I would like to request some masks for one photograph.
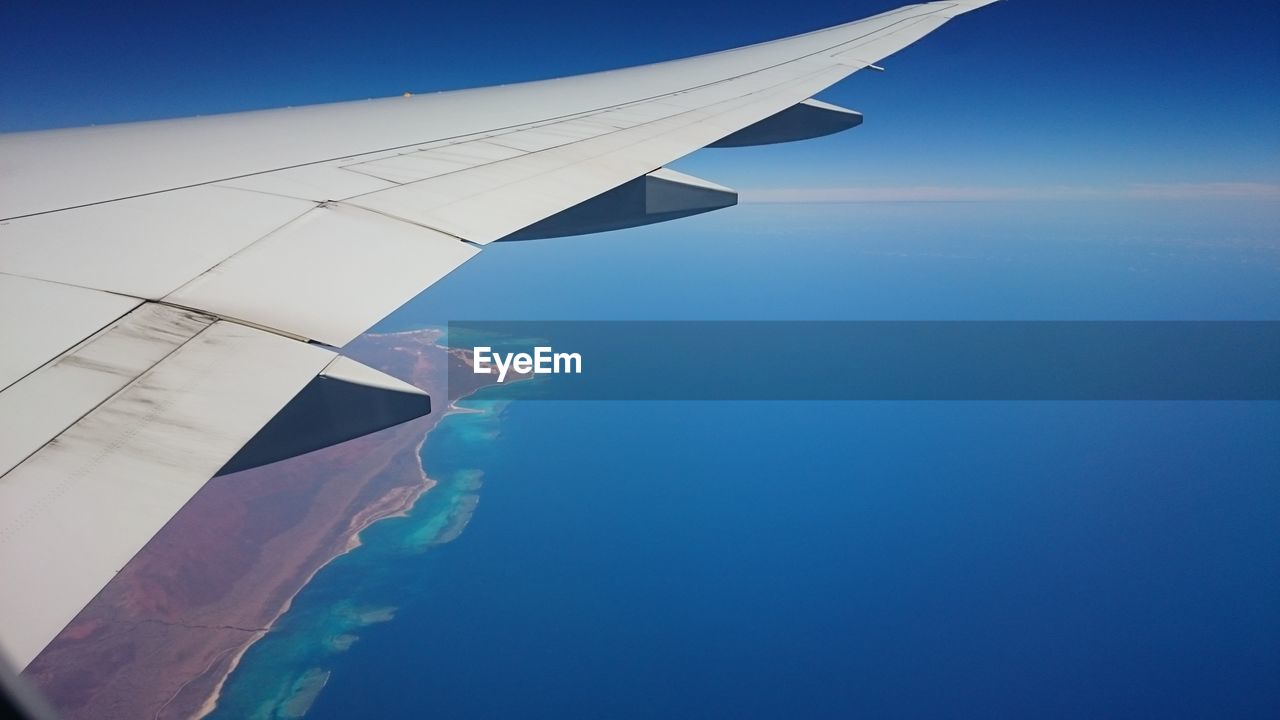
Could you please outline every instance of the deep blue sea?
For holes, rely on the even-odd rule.
[[[228,684],[218,717],[659,718],[1265,718],[1280,711],[1280,402],[491,402],[481,394],[440,425],[423,448],[424,467],[439,483],[406,517],[382,521],[363,534],[364,545],[319,572],[275,630],[250,650]],[[452,319],[869,319],[1280,319],[1280,209],[1275,205],[1120,203],[756,206],[653,228],[493,248],[389,320],[384,330]]]

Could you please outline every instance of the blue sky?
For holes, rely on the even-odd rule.
[[[826,141],[750,150],[702,152],[676,166],[748,190],[787,188],[905,188],[926,196],[932,191],[1049,195],[1086,193],[1229,193],[1274,195],[1280,185],[1280,43],[1280,8],[1272,1],[1246,0],[1229,4],[1153,1],[1094,3],[1009,0],[953,23],[888,61],[888,74],[859,73],[821,97],[866,112],[865,126]],[[789,3],[689,0],[636,3],[549,2],[404,3],[138,3],[126,8],[105,4],[11,3],[0,18],[0,130],[12,131],[303,104],[528,80],[668,59],[763,40],[851,20],[897,6],[893,0]]]

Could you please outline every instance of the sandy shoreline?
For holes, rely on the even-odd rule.
[[[278,464],[212,479],[23,672],[67,718],[184,718],[204,716],[216,707],[228,679],[248,651],[290,608],[297,595],[323,567],[360,545],[360,533],[380,520],[406,513],[434,484],[424,472],[419,454],[431,431],[449,414],[469,411],[454,402],[491,383],[490,377],[459,373],[450,379],[448,370],[467,364],[464,358],[438,344],[438,329],[363,336],[346,349],[353,358],[413,383],[439,400],[439,411],[394,428]],[[447,387],[449,379],[462,387]]]
[[[297,596],[314,578],[321,571],[338,558],[358,548],[361,544],[360,535],[364,530],[383,519],[406,516],[419,499],[437,484],[421,469],[422,484],[414,488],[395,488],[386,495],[378,505],[370,507],[363,517],[358,516],[352,519],[354,527],[343,549],[314,570],[275,614],[267,625],[267,629],[254,634],[251,639],[235,651],[226,670],[214,685],[211,694],[204,701],[193,717],[197,720],[206,716],[215,710],[225,684],[250,648],[269,633],[279,619],[288,612]],[[435,425],[424,433],[415,448],[415,453],[420,454]],[[455,404],[450,402],[449,409],[441,415],[440,421],[451,414]]]
[[[289,598],[272,618],[265,631],[258,632],[233,654],[227,669],[216,682],[210,695],[202,704],[194,718],[199,720],[216,710],[218,701],[227,681],[251,647],[268,634],[282,616],[288,612],[297,596],[313,580],[316,575],[335,560],[361,546],[361,533],[369,527],[384,519],[407,516],[419,499],[437,484],[428,476],[424,468],[419,464],[420,485],[394,488],[378,502],[352,519],[352,529],[342,550],[335,554],[314,570]],[[479,386],[464,394],[451,398],[444,412],[439,414],[436,421],[422,435],[414,449],[415,455],[419,456],[432,431],[449,415],[481,412],[475,409],[463,407],[458,404],[485,386]],[[422,331],[402,331],[395,333],[385,333],[383,337],[414,336]],[[439,345],[435,346],[445,350],[452,356],[462,358],[458,350]]]

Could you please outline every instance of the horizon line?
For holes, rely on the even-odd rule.
[[[936,185],[763,188],[746,189],[739,192],[739,202],[745,204],[919,202],[975,202],[1081,200],[1201,200],[1244,199],[1280,202],[1280,183],[1250,182],[1206,182],[1202,183],[1135,183],[1117,186],[1087,185],[1023,186],[958,186]]]

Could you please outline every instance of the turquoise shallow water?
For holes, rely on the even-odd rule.
[[[432,461],[423,466],[438,484],[420,498],[406,517],[389,518],[363,531],[361,546],[331,562],[305,587],[269,634],[250,648],[225,687],[213,718],[285,718],[302,716],[326,682],[335,659],[355,645],[368,627],[393,620],[399,604],[417,593],[429,591],[429,580],[413,576],[414,558],[458,537],[476,508],[483,479],[483,465],[498,432],[505,403],[474,399],[461,401],[466,411],[449,415],[434,430],[430,441]]]

